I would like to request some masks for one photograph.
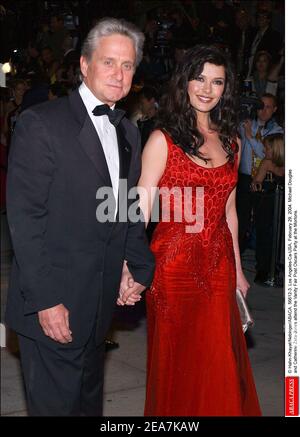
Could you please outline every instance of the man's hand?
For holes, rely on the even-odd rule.
[[[69,328],[69,312],[63,304],[60,304],[53,307],[38,312],[39,321],[46,336],[47,336],[56,341],[64,344],[67,343],[72,342],[72,333]]]
[[[117,300],[117,304],[122,306],[127,305],[133,305],[141,299],[140,293],[146,288],[140,284],[135,282],[127,266],[127,261],[125,260],[123,264],[123,268],[119,292],[119,296]]]
[[[252,124],[250,119],[248,119],[244,121],[245,134],[248,139],[252,139],[253,138],[252,131]]]
[[[255,181],[251,183],[251,191],[256,192],[261,192],[262,190],[262,183],[260,182],[255,182]]]
[[[122,306],[126,304],[127,305],[133,305],[141,299],[141,293],[145,290],[145,286],[137,282],[134,282],[132,286],[128,287],[126,291],[121,291],[119,292],[119,296],[117,302],[117,304]]]
[[[134,280],[127,266],[127,262],[128,261],[124,260],[123,265],[121,280],[119,290],[119,292],[123,292],[127,290],[128,288],[133,286],[134,282]]]

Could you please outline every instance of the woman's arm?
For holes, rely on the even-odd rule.
[[[280,177],[284,176],[285,172],[285,170],[284,166],[277,166],[271,161],[269,165],[269,171],[276,175],[276,176]]]
[[[154,199],[150,198],[154,193],[154,189],[157,188],[159,181],[164,171],[166,165],[168,150],[165,137],[161,131],[155,129],[150,136],[144,148],[142,156],[142,169],[140,179],[138,185],[138,191],[140,199],[139,204],[144,216],[146,226],[148,224]],[[141,285],[135,283],[128,269],[126,260],[123,266],[122,280],[120,285],[119,296],[117,300],[117,305],[133,305],[140,300],[140,289],[134,290],[134,287]]]
[[[268,75],[267,80],[265,91],[267,93],[269,93],[275,96],[277,95],[278,85],[279,75],[284,62],[284,56],[282,52],[279,62],[272,67]]]
[[[245,297],[250,286],[248,282],[243,273],[242,268],[240,254],[238,239],[238,221],[236,209],[236,187],[231,193],[227,201],[226,206],[226,217],[229,228],[232,236],[234,253],[235,258],[237,281],[237,286],[243,293]],[[241,151],[241,145],[238,139],[239,148],[238,165],[240,161]]]
[[[263,159],[261,162],[257,171],[257,173],[253,179],[251,186],[253,191],[261,191],[262,185],[263,182],[266,176],[267,172],[271,172],[277,176],[284,176],[284,166],[280,167],[276,166],[270,159]]]
[[[138,185],[138,191],[140,200],[139,205],[143,213],[146,227],[147,227],[151,214],[151,211],[154,199],[154,192],[165,169],[168,151],[167,143],[164,134],[159,130],[154,130],[150,136],[144,148],[142,156],[142,169],[140,179]],[[117,305],[133,305],[140,300],[140,292],[133,289],[135,284],[128,269],[126,261],[123,266],[123,274],[120,286],[119,296],[117,300]]]
[[[277,82],[279,78],[279,74],[282,67],[284,63],[284,55],[282,54],[278,63],[273,66],[270,71],[268,75],[267,80],[271,82]]]
[[[264,180],[268,171],[270,171],[269,169],[271,161],[268,159],[263,159],[260,164],[258,168],[257,172],[254,178],[253,179],[253,183],[262,183]]]
[[[138,190],[140,198],[140,205],[145,219],[146,227],[150,219],[151,212],[155,196],[156,189],[165,169],[167,160],[168,148],[165,136],[160,130],[155,130],[150,136],[144,148],[142,156],[142,170],[140,179],[138,185]]]
[[[230,195],[227,202],[226,207],[226,217],[229,228],[232,236],[234,253],[235,258],[237,281],[237,286],[243,293],[245,297],[250,286],[243,273],[241,262],[239,246],[238,239],[238,221],[236,209],[236,187]]]

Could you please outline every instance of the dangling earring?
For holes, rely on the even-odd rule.
[[[222,110],[223,96],[222,96],[219,101],[218,110],[218,121],[220,122],[222,118]]]

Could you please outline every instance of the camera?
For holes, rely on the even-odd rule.
[[[69,13],[69,14],[64,15],[64,28],[70,31],[75,30],[79,25],[79,21],[78,16],[75,16]]]
[[[170,44],[170,42],[168,36],[170,30],[174,24],[173,22],[165,18],[158,18],[156,22],[157,24],[157,31],[155,36],[155,40],[153,48],[153,54],[158,57],[163,57],[163,58],[169,54],[171,49]]]
[[[256,97],[252,96],[246,96],[242,95],[239,100],[239,107],[238,114],[239,122],[241,122],[247,119],[255,119],[257,114],[257,110],[262,109],[263,109],[264,105],[264,104],[261,100]]]

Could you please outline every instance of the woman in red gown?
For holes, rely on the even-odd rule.
[[[234,78],[230,64],[224,54],[214,47],[197,46],[188,51],[171,80],[169,91],[161,102],[158,129],[153,132],[144,148],[142,171],[139,185],[145,189],[141,193],[141,206],[147,222],[152,205],[150,194],[151,187],[164,188],[160,192],[162,216],[153,235],[151,247],[156,259],[156,270],[152,286],[147,293],[148,353],[145,416],[257,416],[261,414],[236,301],[236,287],[240,288],[246,297],[249,285],[242,271],[237,236],[238,227],[235,203],[235,195],[240,154],[239,141],[237,137],[234,109]],[[168,189],[183,193],[187,187],[192,191],[192,197],[168,196]],[[200,213],[194,220],[183,212],[189,208],[195,216],[200,204]],[[133,303],[134,298],[132,294],[126,304]]]

